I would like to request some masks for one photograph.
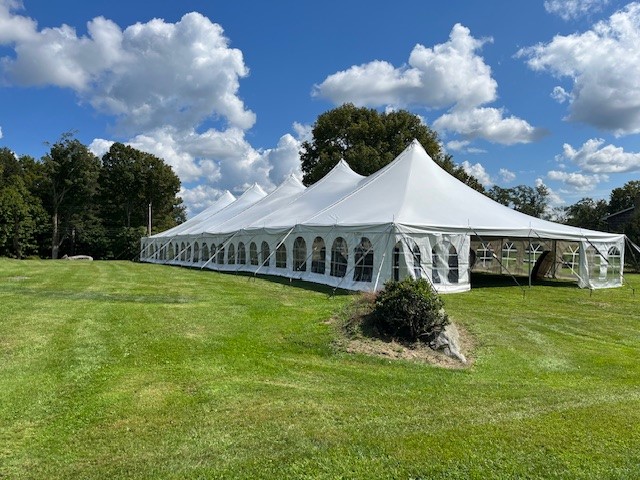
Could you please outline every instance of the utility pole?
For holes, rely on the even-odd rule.
[[[152,224],[152,205],[151,201],[148,205],[148,236],[151,236]]]

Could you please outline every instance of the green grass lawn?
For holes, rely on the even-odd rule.
[[[472,368],[453,370],[407,361],[394,361],[340,352],[335,346],[336,329],[325,321],[352,299],[349,295],[327,296],[327,291],[307,285],[210,272],[123,262],[0,261],[0,479],[139,478],[401,478],[541,478],[640,478],[640,276],[628,276],[631,287],[590,292],[567,284],[536,286],[524,289],[487,282],[468,293],[444,296],[449,317],[472,333],[476,342]]]

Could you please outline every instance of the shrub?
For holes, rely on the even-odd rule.
[[[399,282],[392,281],[385,283],[384,289],[377,295],[372,318],[375,325],[379,331],[395,338],[410,341],[419,341],[428,342],[434,339],[444,328],[449,322],[448,317],[444,310],[442,301],[425,279],[417,279],[407,278]]]

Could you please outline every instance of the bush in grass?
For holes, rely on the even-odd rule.
[[[375,326],[380,332],[401,340],[429,342],[434,339],[444,328],[449,322],[448,317],[444,310],[442,301],[425,279],[417,279],[407,278],[399,282],[393,281],[385,283],[385,287],[376,297],[372,318]]]

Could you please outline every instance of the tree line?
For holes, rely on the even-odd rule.
[[[31,256],[58,258],[64,255],[86,254],[101,259],[129,259],[137,257],[140,237],[146,234],[151,210],[152,232],[163,231],[185,220],[185,211],[182,201],[177,195],[180,189],[180,180],[169,165],[156,156],[116,142],[100,159],[70,133],[65,133],[40,160],[27,156],[18,156],[8,148],[0,148],[0,255],[21,258]]]
[[[17,157],[9,148],[0,148],[0,255],[20,258],[33,255],[55,258],[65,255],[86,254],[105,259],[137,257],[140,237],[146,234],[151,210],[152,233],[166,230],[185,220],[185,210],[179,197],[180,181],[171,168],[161,158],[116,142],[100,159],[68,132],[50,147],[50,151],[39,160],[26,156]],[[612,191],[609,201],[585,198],[565,208],[549,209],[549,190],[543,185],[505,188],[496,185],[486,190],[479,180],[455,163],[452,156],[443,151],[436,132],[431,129],[417,116],[405,110],[386,112],[345,104],[320,115],[314,125],[310,140],[303,142],[300,153],[304,185],[311,185],[320,179],[343,158],[360,175],[370,175],[389,163],[406,148],[414,138],[419,141],[433,160],[460,181],[500,203],[523,213],[588,229],[609,230],[605,216],[633,207],[640,196],[640,181],[632,181]],[[640,207],[632,216],[613,228],[640,244]]]

